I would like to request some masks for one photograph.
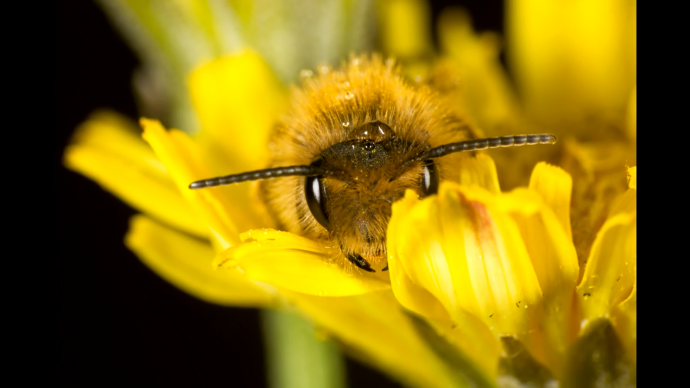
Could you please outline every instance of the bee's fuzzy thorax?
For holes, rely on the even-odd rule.
[[[425,84],[412,84],[405,79],[392,60],[384,60],[378,55],[354,56],[338,70],[322,65],[315,74],[307,73],[303,80],[303,87],[293,89],[288,110],[276,125],[269,144],[272,155],[271,167],[311,164],[317,160],[343,173],[339,178],[325,177],[327,211],[332,223],[328,230],[315,221],[305,201],[305,177],[290,177],[261,181],[261,193],[269,208],[281,227],[291,232],[330,242],[332,246],[339,246],[343,253],[356,253],[385,260],[385,235],[392,202],[401,197],[406,188],[418,189],[422,165],[418,161],[401,168],[405,161],[418,155],[432,147],[472,138],[473,133],[458,111],[437,91]],[[360,157],[355,148],[362,146],[361,127],[373,122],[379,122],[390,127],[392,139],[372,138],[367,152]],[[439,174],[446,179],[455,175],[451,163],[465,156],[456,155],[437,162]],[[351,146],[352,152],[342,151]]]

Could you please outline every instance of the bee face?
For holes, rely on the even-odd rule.
[[[360,261],[370,262],[385,261],[386,255],[385,245],[387,225],[391,215],[391,204],[404,196],[405,190],[412,189],[422,196],[434,194],[438,184],[438,176],[433,161],[406,163],[423,149],[402,139],[385,123],[374,121],[355,128],[349,133],[348,140],[334,145],[324,150],[312,164],[337,173],[328,177],[310,177],[305,179],[305,200],[314,219],[327,231],[330,238],[336,241],[343,255],[363,269],[370,269]]]

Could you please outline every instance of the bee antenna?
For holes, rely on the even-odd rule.
[[[312,176],[335,175],[335,172],[313,165],[311,166],[292,166],[273,168],[253,171],[202,180],[192,182],[189,186],[190,189],[198,189],[248,181],[258,180],[278,177],[291,176]]]
[[[520,135],[497,137],[471,140],[443,145],[433,148],[418,156],[413,159],[415,161],[432,159],[448,155],[453,153],[503,147],[511,147],[527,145],[546,144],[555,144],[558,138],[552,134],[532,134],[530,135]]]

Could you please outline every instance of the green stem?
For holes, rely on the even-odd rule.
[[[274,310],[262,310],[262,323],[266,353],[269,388],[342,388],[346,387],[344,361],[341,354],[332,343],[316,338],[314,325],[297,314]]]

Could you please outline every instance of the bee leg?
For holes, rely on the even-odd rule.
[[[388,264],[381,270],[384,271],[388,271]]]
[[[369,272],[375,272],[375,270],[371,268],[369,263],[363,258],[360,255],[356,254],[352,254],[350,255],[346,255],[347,259],[359,268]]]

